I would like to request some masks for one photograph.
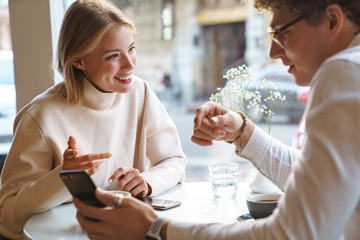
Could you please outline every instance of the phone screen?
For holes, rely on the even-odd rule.
[[[88,173],[82,170],[71,170],[67,171],[65,170],[60,172],[60,176],[62,180],[72,195],[73,196],[78,198],[84,202],[98,207],[105,207],[105,205],[98,201],[95,195],[96,186]]]
[[[161,210],[169,209],[181,205],[181,202],[179,201],[174,200],[160,199],[145,197],[146,198],[141,198],[139,199],[146,203],[152,206],[154,209]]]

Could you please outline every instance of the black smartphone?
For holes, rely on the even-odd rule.
[[[98,207],[105,207],[105,205],[98,201],[95,195],[96,186],[87,172],[83,170],[64,170],[60,172],[60,176],[62,180],[63,181],[70,192],[74,197],[78,198],[84,202]]]
[[[179,206],[181,205],[181,201],[163,199],[159,199],[147,197],[143,197],[145,198],[138,198],[142,201],[152,206],[154,209],[159,210],[164,210]]]

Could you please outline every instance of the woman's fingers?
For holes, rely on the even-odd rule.
[[[148,191],[147,183],[146,182],[142,182],[139,184],[129,192],[132,194],[130,195],[140,197],[145,197],[147,195]]]
[[[141,174],[138,169],[135,169],[131,167],[121,167],[113,173],[113,175],[109,178],[108,182],[111,183],[116,180],[118,180],[117,186],[115,188],[116,190],[120,190],[129,192],[134,196],[144,196],[147,194],[148,190],[148,186],[144,178]]]
[[[99,160],[104,160],[109,158],[112,156],[111,153],[107,152],[108,153],[102,153],[88,154],[77,156],[72,158],[71,163],[74,165],[81,165],[85,164]]]
[[[72,136],[70,136],[68,142],[68,148],[77,149],[76,145],[76,141],[74,137]]]
[[[64,154],[63,169],[66,170],[83,170],[87,171],[90,175],[92,175],[98,170],[100,166],[104,161],[112,156],[110,152],[104,153],[88,154],[84,155],[80,155],[74,156],[73,152],[66,150]]]
[[[125,174],[126,174],[126,172],[130,169],[125,167],[121,167],[119,168],[118,168],[108,180],[108,182],[110,185],[113,181],[118,180],[119,180],[122,175]]]
[[[139,194],[143,196],[147,193],[147,184],[142,175],[133,173],[134,172],[130,172],[123,178],[118,182],[118,186],[120,185],[124,185],[123,190],[131,193],[131,195],[135,196],[139,196]]]

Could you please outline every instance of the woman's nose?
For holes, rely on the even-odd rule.
[[[122,56],[120,60],[121,68],[122,69],[130,69],[134,68],[136,60],[130,56],[126,54]]]

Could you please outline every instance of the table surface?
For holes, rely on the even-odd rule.
[[[213,197],[211,182],[185,182],[176,186],[172,189],[155,197],[156,198],[168,199],[181,201],[181,205],[172,209],[155,211],[160,215],[165,216],[173,220],[186,222],[203,223],[217,222],[222,223],[235,223],[237,217],[248,212],[246,204],[246,197],[251,193],[247,183],[243,182],[238,182],[238,187],[236,199],[219,199]],[[34,239],[38,240],[45,239],[59,239],[63,240],[72,239],[88,239],[86,235],[81,229],[76,219],[76,209],[72,203],[67,203],[51,209],[43,213],[33,215],[26,223],[24,229],[24,239]]]

